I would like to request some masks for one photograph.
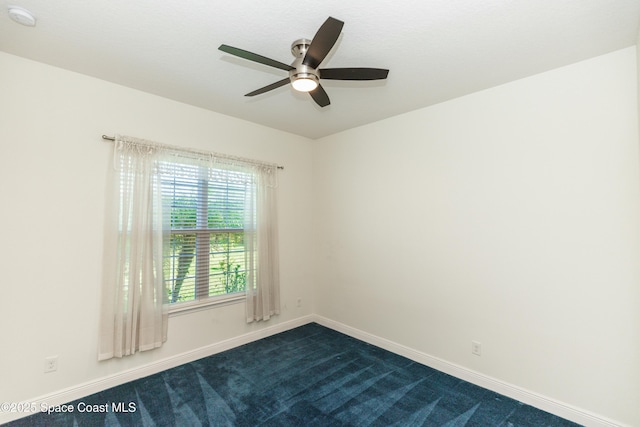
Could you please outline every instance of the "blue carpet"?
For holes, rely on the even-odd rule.
[[[428,426],[453,427],[578,426],[571,422],[443,373],[319,325],[313,323],[104,391],[70,403],[74,413],[38,414],[13,422],[10,426],[318,426]]]

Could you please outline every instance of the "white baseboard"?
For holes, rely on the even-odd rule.
[[[600,416],[474,371],[377,336],[318,315],[312,314],[268,327],[174,356],[143,366],[98,379],[29,400],[39,408],[41,404],[52,405],[59,405],[144,377],[169,369],[282,332],[313,322],[400,355],[453,376],[551,413],[589,427],[628,427]],[[30,415],[23,413],[0,413],[0,424]]]
[[[121,372],[42,396],[27,400],[37,408],[64,404],[107,389],[141,378],[151,375],[206,357],[279,333],[295,328],[314,321],[313,315],[308,315],[271,326],[203,347],[139,367]],[[31,413],[3,412],[0,416],[0,424],[31,415]]]
[[[318,315],[313,315],[313,321],[324,326],[376,346],[408,358],[417,362],[471,383],[490,390],[553,414],[588,427],[629,427],[584,410],[491,377],[449,362],[394,342]]]

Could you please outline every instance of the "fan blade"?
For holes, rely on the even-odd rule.
[[[218,49],[222,51],[239,57],[245,59],[287,71],[295,69],[291,65],[285,64],[280,62],[257,54],[244,50],[226,45],[222,44]]]
[[[345,23],[330,16],[322,25],[314,36],[302,62],[302,64],[310,67],[316,69],[325,58],[337,40]]]
[[[309,93],[315,102],[321,107],[325,107],[329,105],[330,101],[328,96],[326,92],[322,87],[321,85],[318,85],[318,87]]]
[[[272,90],[278,88],[287,84],[291,82],[289,78],[284,79],[264,87],[251,92],[246,94],[245,96],[251,97],[252,96],[258,95]]]
[[[328,69],[319,69],[321,79],[342,80],[375,80],[386,79],[388,74],[389,70],[376,68],[332,68]]]

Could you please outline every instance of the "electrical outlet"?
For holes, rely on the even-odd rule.
[[[296,303],[297,307],[301,307],[302,305],[302,299],[303,298],[299,297],[298,296],[297,301]]]
[[[472,354],[479,356],[481,356],[481,343],[477,341],[472,341]]]
[[[58,367],[58,356],[51,356],[44,359],[44,372],[47,373],[57,371]]]

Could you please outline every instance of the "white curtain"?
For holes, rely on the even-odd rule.
[[[161,181],[163,174],[174,174],[171,165],[186,164],[208,170],[211,178],[224,171],[239,171],[245,187],[245,214],[244,235],[246,263],[246,322],[266,320],[280,311],[278,237],[276,206],[277,166],[234,157],[164,145],[129,137],[116,136],[114,148],[114,165],[111,181],[111,197],[108,201],[105,237],[105,252],[99,347],[99,360],[121,357],[161,346],[167,340],[168,295],[163,274],[163,254],[167,254],[170,238],[170,206],[162,206]]]
[[[163,213],[160,183],[159,164],[162,151],[149,146],[141,145],[132,139],[116,137],[114,149],[114,166],[111,179],[111,198],[108,202],[105,236],[105,253],[104,274],[101,305],[101,320],[98,359],[102,360],[129,355],[161,346],[167,340],[168,296],[164,283],[162,269],[164,244],[169,241],[163,235],[169,230]]]
[[[245,239],[247,263],[246,304],[247,322],[262,320],[267,320],[273,315],[280,314],[279,271],[277,203],[276,199],[277,179],[277,168],[273,166],[253,167],[253,180],[247,193],[245,208]]]

